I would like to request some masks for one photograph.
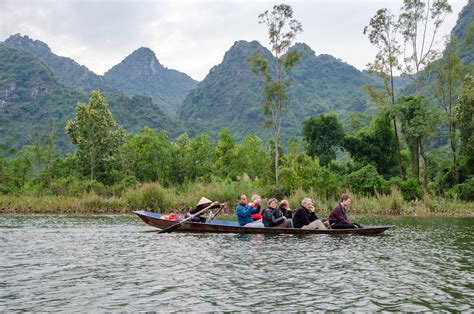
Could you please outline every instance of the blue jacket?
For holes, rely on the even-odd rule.
[[[259,211],[259,207],[258,207],[254,209],[252,205],[247,205],[239,203],[236,207],[236,212],[238,220],[240,226],[243,226],[254,221],[251,216],[251,214],[258,213]]]

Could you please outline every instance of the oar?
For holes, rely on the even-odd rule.
[[[221,204],[220,209],[209,218],[207,222],[209,222],[213,220],[220,212],[225,206],[226,208],[226,205],[228,204],[225,203]]]
[[[190,220],[196,216],[200,215],[213,206],[219,203],[217,202],[213,202],[207,207],[201,210],[195,214],[190,216],[184,220],[178,223],[172,225],[158,232],[159,233],[168,233],[173,231],[177,229],[181,226],[186,222]]]

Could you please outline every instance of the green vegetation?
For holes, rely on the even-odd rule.
[[[26,51],[0,44],[0,109],[2,113],[0,120],[0,211],[5,212],[128,212],[133,209],[170,210],[184,211],[203,196],[233,205],[238,193],[258,193],[265,197],[288,198],[293,208],[305,196],[313,197],[323,212],[331,208],[341,193],[354,194],[354,207],[362,213],[421,214],[474,214],[474,102],[472,69],[461,64],[455,39],[451,38],[443,55],[415,77],[420,80],[428,77],[428,70],[435,74],[407,94],[395,93],[396,81],[389,73],[386,62],[395,64],[396,55],[377,57],[378,67],[371,69],[385,81],[365,88],[369,95],[361,96],[366,82],[379,83],[374,77],[356,70],[329,56],[317,56],[303,44],[297,44],[280,56],[286,66],[300,58],[288,74],[293,83],[287,91],[286,76],[279,81],[255,76],[246,60],[260,50],[256,64],[264,74],[273,75],[275,57],[256,42],[238,42],[226,55],[222,64],[211,70],[208,78],[189,94],[178,114],[187,118],[191,132],[183,133],[184,127],[157,107],[148,96],[129,97],[120,92],[92,92],[88,103],[85,95],[59,83],[57,77],[45,63]],[[261,103],[280,100],[264,92],[263,88],[277,92],[289,104],[281,119],[282,140],[288,140],[288,145],[281,145],[277,137],[269,143]],[[352,112],[365,108],[370,98],[378,106],[364,113]],[[337,113],[321,113],[337,107]],[[280,172],[275,183],[275,168]],[[78,102],[75,116],[72,107]],[[315,86],[319,93],[310,93]],[[290,136],[297,134],[305,136],[296,138]],[[203,132],[210,125],[209,133]]]

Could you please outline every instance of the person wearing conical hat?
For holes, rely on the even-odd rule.
[[[210,200],[205,197],[201,197],[195,208],[191,209],[185,216],[185,218],[189,217],[190,215],[194,215],[205,208],[211,206],[209,205],[214,204],[208,209],[211,209],[219,207],[221,205],[217,202],[214,202],[215,204]],[[200,216],[196,216],[191,219],[191,222],[198,222],[205,223],[207,218],[205,217],[201,217],[202,214],[198,215]]]

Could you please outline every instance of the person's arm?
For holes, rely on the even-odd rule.
[[[241,216],[247,216],[251,214],[254,210],[252,206],[250,205],[239,205],[237,209],[237,214]]]

